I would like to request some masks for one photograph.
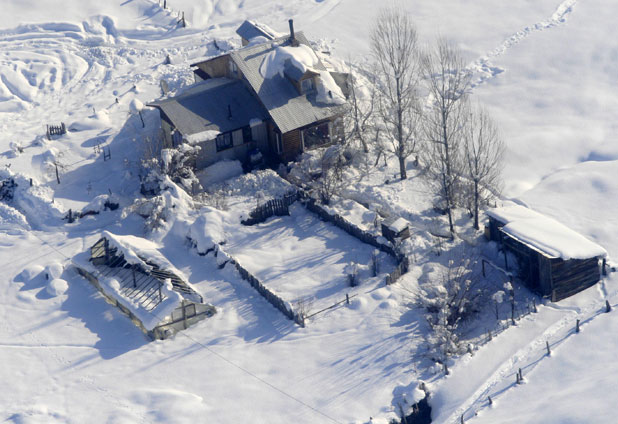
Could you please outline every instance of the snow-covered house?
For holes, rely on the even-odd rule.
[[[489,220],[486,230],[487,237],[496,242],[506,251],[510,252],[516,257],[519,277],[529,288],[543,296],[547,296],[553,301],[564,299],[597,283],[601,277],[601,260],[604,268],[607,254],[604,248],[558,222],[552,219],[521,205],[512,205],[487,211]]]
[[[290,34],[281,36],[264,26],[246,20],[238,30],[244,47],[194,64],[196,83],[179,96],[157,101],[149,104],[159,109],[166,141],[169,145],[177,145],[183,142],[200,145],[201,149],[196,166],[201,169],[223,159],[237,159],[244,162],[256,150],[285,162],[292,160],[304,150],[335,141],[343,132],[342,115],[346,89],[347,75],[328,71],[301,31],[295,34],[290,20]]]
[[[213,305],[204,303],[202,296],[182,277],[182,273],[171,264],[159,251],[154,242],[134,236],[121,236],[104,231],[102,237],[90,248],[90,258],[77,259],[76,264],[78,272],[95,286],[104,296],[106,300],[117,307],[124,313],[146,334],[155,339],[165,339],[195,323],[213,315],[216,311]]]

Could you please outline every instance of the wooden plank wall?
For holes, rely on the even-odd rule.
[[[552,301],[559,301],[595,284],[600,280],[601,276],[599,265],[599,261],[597,257],[588,259],[573,259],[565,261],[560,259],[555,259],[551,260],[552,290]]]
[[[294,130],[283,134],[282,136],[283,152],[281,156],[284,161],[289,161],[294,160],[296,156],[300,153],[302,149],[301,136],[300,130]]]

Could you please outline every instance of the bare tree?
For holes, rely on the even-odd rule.
[[[425,149],[425,162],[427,166],[428,176],[439,188],[438,192],[448,215],[450,233],[454,235],[454,227],[452,211],[457,202],[457,190],[462,169],[461,147],[466,114],[468,109],[466,105],[468,92],[470,87],[470,74],[465,68],[464,63],[458,51],[444,40],[440,38],[434,51],[424,57],[423,63],[429,94],[429,111],[424,122],[425,137],[429,144],[428,149]]]
[[[502,161],[505,147],[494,122],[484,109],[479,107],[470,113],[470,117],[464,137],[465,172],[473,187],[472,191],[474,216],[474,228],[479,230],[479,204],[481,200],[486,200],[486,197],[497,196],[501,188],[501,173],[503,165]]]
[[[375,99],[376,95],[375,88],[375,81],[369,80],[367,83],[369,91],[368,96],[364,96],[362,92],[362,86],[359,82],[361,76],[350,69],[348,84],[349,88],[348,108],[344,117],[345,134],[348,140],[358,140],[362,147],[364,153],[369,153],[369,144],[374,133],[374,120]]]
[[[416,151],[420,118],[419,95],[418,91],[420,78],[419,53],[416,30],[409,15],[400,9],[393,7],[388,7],[380,11],[371,34],[371,52],[375,59],[378,72],[377,78],[378,102],[380,117],[385,127],[392,154],[398,158],[401,179],[407,179],[405,160]]]

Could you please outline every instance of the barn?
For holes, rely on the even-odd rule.
[[[530,289],[556,302],[579,292],[597,283],[601,278],[601,274],[604,270],[607,251],[602,247],[553,219],[520,205],[513,205],[486,211],[489,219],[485,232],[488,238],[498,243],[505,252],[510,252],[517,259],[518,277]]]

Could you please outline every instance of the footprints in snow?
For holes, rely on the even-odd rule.
[[[491,63],[491,59],[502,55],[513,46],[529,36],[533,32],[545,30],[556,26],[565,23],[578,0],[566,0],[561,3],[549,19],[537,23],[526,27],[509,37],[500,45],[486,55],[480,58],[468,66],[469,71],[476,76],[472,84],[472,88],[479,86],[494,78],[505,71],[505,69],[495,66]]]

